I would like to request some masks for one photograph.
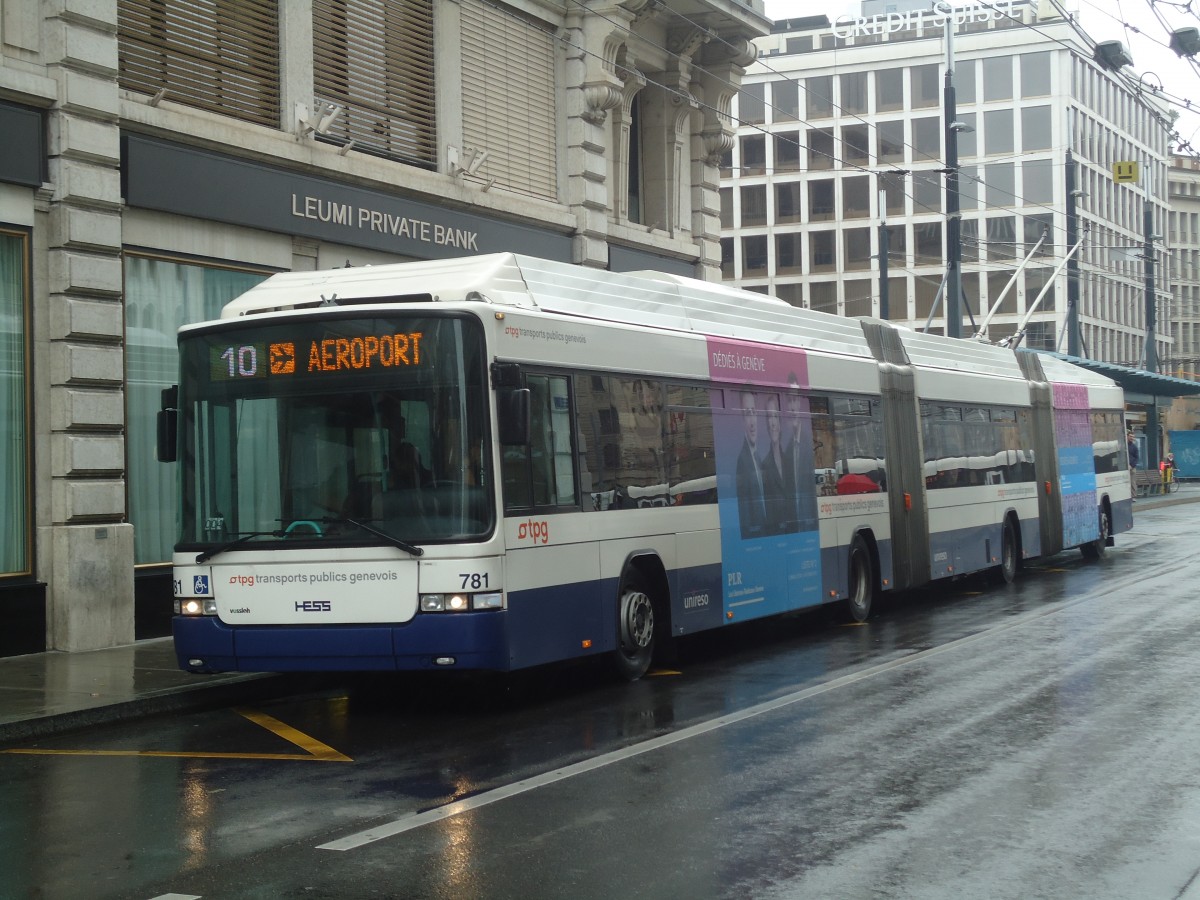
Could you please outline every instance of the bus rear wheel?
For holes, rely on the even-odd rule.
[[[1099,514],[1099,535],[1097,539],[1080,546],[1081,553],[1086,559],[1097,560],[1103,557],[1106,551],[1108,540],[1111,534],[1111,524],[1107,507],[1101,507]]]
[[[849,580],[847,597],[845,601],[846,613],[852,621],[860,623],[865,622],[870,614],[875,592],[876,577],[873,559],[865,540],[860,536],[855,536],[850,547],[848,569]]]
[[[1005,520],[1002,529],[1002,539],[1000,565],[996,568],[1000,579],[1005,584],[1010,584],[1015,580],[1019,566],[1018,547],[1015,529],[1012,520]]]
[[[654,654],[655,636],[655,610],[647,580],[637,569],[629,569],[622,581],[622,585],[618,602],[618,625],[617,646],[612,655],[613,665],[617,675],[624,680],[636,681],[649,669]]]

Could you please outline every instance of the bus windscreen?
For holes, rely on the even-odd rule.
[[[290,320],[186,333],[180,343],[183,376],[180,403],[181,516],[178,546],[206,550],[235,540],[375,544],[387,537],[405,543],[473,540],[489,535],[494,523],[489,454],[483,451],[487,437],[487,383],[482,331],[476,319],[463,316],[399,316]]]

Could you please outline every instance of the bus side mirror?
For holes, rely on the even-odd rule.
[[[177,460],[178,392],[178,385],[163,389],[161,396],[161,407],[157,414],[156,420],[157,428],[157,459],[161,462],[173,462]]]
[[[497,392],[499,437],[501,445],[528,445],[530,438],[530,418],[531,414],[530,393],[529,388],[506,388]]]

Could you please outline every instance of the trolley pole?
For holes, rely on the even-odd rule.
[[[945,28],[947,57],[944,84],[944,112],[946,155],[946,180],[945,184],[947,229],[946,326],[945,335],[957,338],[962,337],[961,282],[961,221],[959,185],[958,138],[959,124],[956,119],[956,98],[953,80],[954,70],[953,41],[954,21],[953,10],[948,3],[939,4],[946,12]]]

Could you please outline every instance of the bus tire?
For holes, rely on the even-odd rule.
[[[1108,507],[1101,505],[1099,512],[1099,536],[1096,540],[1080,545],[1081,554],[1087,559],[1092,560],[1098,560],[1104,557],[1111,532],[1111,522]]]
[[[1000,581],[1005,584],[1011,584],[1015,579],[1019,569],[1019,546],[1016,534],[1016,529],[1011,518],[1007,518],[1004,522],[1002,527],[1000,563],[996,570]]]
[[[876,591],[876,575],[873,557],[866,541],[857,534],[851,542],[848,559],[848,595],[844,602],[845,611],[851,621],[861,623],[868,619]]]
[[[654,656],[656,623],[655,608],[648,580],[637,568],[629,568],[623,577],[617,607],[617,645],[612,654],[613,667],[618,677],[626,681],[636,681],[646,673]]]

